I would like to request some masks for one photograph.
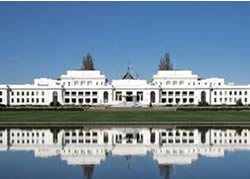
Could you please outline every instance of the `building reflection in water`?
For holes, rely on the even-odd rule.
[[[250,129],[171,129],[137,128],[112,128],[108,129],[22,129],[0,129],[0,150],[4,151],[8,150],[13,151],[34,151],[35,157],[42,157],[59,156],[62,160],[66,161],[68,165],[81,165],[84,172],[84,177],[90,179],[94,172],[95,166],[101,164],[105,159],[108,154],[130,157],[134,156],[150,154],[159,166],[160,174],[165,178],[169,178],[172,166],[177,165],[190,164],[200,156],[215,157],[224,156],[224,151],[243,150],[250,150]]]

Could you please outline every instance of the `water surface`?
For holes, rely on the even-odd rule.
[[[46,128],[42,129],[0,129],[0,178],[7,178],[14,179],[23,178],[27,179],[42,178],[58,178],[62,179],[75,178],[91,178],[95,179],[108,178],[120,179],[131,178],[143,178],[147,179],[152,178],[171,178],[175,179],[188,178],[210,178],[240,178],[242,179],[250,177],[250,129],[215,129],[211,128],[177,129],[172,129],[164,128],[112,128],[92,129],[88,128],[68,129],[50,129]]]

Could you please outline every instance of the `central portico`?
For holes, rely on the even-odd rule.
[[[112,86],[115,92],[114,96],[115,96],[114,102],[114,106],[120,106],[118,107],[125,106],[123,107],[130,106],[140,106],[147,105],[150,103],[149,99],[146,98],[146,93],[148,93],[148,88],[147,81],[145,80],[141,80],[137,79],[133,73],[128,69],[128,71],[124,74],[120,80],[112,80]]]

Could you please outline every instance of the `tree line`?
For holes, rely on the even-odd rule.
[[[160,63],[158,69],[159,70],[172,70],[174,69],[170,59],[170,55],[171,54],[167,53],[160,59]],[[82,63],[81,70],[95,70],[93,59],[93,57],[88,53],[87,55],[83,57],[83,61]]]

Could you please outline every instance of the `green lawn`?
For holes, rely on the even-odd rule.
[[[167,121],[176,122],[178,121],[183,122],[220,122],[237,122],[241,121],[250,122],[250,111],[175,111],[121,111],[90,111],[86,112],[80,111],[0,111],[0,122],[41,122],[89,122],[128,122],[132,121],[141,122],[169,122]]]

